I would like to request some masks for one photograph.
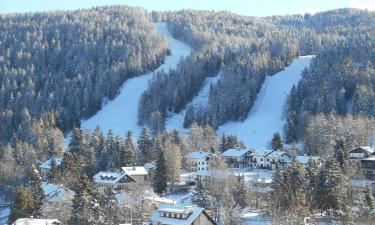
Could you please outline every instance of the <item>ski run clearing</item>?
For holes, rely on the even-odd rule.
[[[246,146],[254,148],[267,148],[268,143],[275,132],[282,132],[282,128],[284,123],[283,112],[283,106],[292,87],[297,84],[301,77],[301,73],[305,68],[309,66],[311,59],[315,56],[301,56],[293,61],[291,65],[287,67],[282,71],[272,76],[267,76],[258,95],[256,100],[247,117],[244,121],[230,122],[223,125],[218,128],[218,136],[223,133],[230,134],[236,134],[239,139],[244,141]],[[148,84],[156,72],[162,70],[167,71],[176,67],[181,57],[191,54],[191,48],[186,44],[172,37],[168,30],[166,23],[156,23],[157,31],[164,36],[169,42],[171,55],[165,57],[165,63],[152,72],[127,80],[120,89],[120,93],[114,100],[107,103],[102,108],[97,114],[81,123],[81,128],[93,131],[98,125],[106,133],[110,129],[117,135],[125,135],[128,130],[132,131],[136,138],[140,132],[140,128],[137,124],[138,118],[137,114],[138,110],[139,100],[143,92],[147,90]],[[187,105],[206,105],[208,101],[208,94],[210,85],[215,84],[220,78],[220,73],[215,76],[206,78],[205,83],[198,95]],[[186,111],[186,108],[179,113],[173,114],[166,120],[166,129],[170,131],[174,129],[185,131],[183,124]],[[65,141],[68,142],[69,138]]]
[[[136,138],[140,132],[140,128],[137,124],[138,118],[137,114],[138,110],[139,100],[143,92],[147,90],[148,84],[155,73],[162,70],[167,71],[176,67],[179,62],[181,57],[189,55],[191,52],[191,48],[186,44],[176,39],[174,39],[168,30],[166,23],[156,23],[157,31],[165,37],[169,41],[169,45],[172,55],[166,56],[164,64],[163,64],[154,71],[128,80],[124,83],[120,90],[120,94],[113,100],[104,105],[102,109],[97,114],[85,121],[82,121],[81,126],[82,129],[87,129],[93,131],[98,125],[106,133],[111,128],[114,134],[125,136],[126,132],[131,130]]]
[[[283,117],[283,110],[285,101],[293,86],[298,84],[301,77],[301,73],[305,68],[309,66],[311,59],[315,56],[301,56],[293,61],[290,66],[272,76],[267,76],[263,84],[255,102],[249,113],[247,118],[243,121],[239,122],[229,122],[223,125],[218,128],[218,134],[221,135],[222,133],[229,134],[236,134],[239,140],[243,140],[246,146],[258,149],[261,148],[266,148],[272,137],[275,132],[282,132],[283,125],[285,120]]]

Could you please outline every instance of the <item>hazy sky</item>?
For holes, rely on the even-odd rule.
[[[187,8],[194,9],[225,10],[244,15],[263,16],[292,14],[309,12],[314,13],[314,12],[346,7],[352,7],[373,10],[375,10],[375,0],[0,0],[0,13],[21,12],[40,11],[53,10],[70,9],[89,8],[93,6],[97,6],[119,4],[125,4],[131,6],[139,6],[151,10],[173,10]]]

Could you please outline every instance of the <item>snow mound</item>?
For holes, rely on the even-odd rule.
[[[293,61],[290,66],[272,76],[267,76],[263,84],[255,102],[249,113],[247,118],[243,121],[239,122],[229,122],[223,125],[218,128],[218,134],[221,135],[222,133],[229,134],[236,134],[239,139],[244,141],[246,146],[258,149],[262,148],[266,148],[274,133],[277,132],[282,132],[283,125],[285,121],[283,117],[283,107],[288,95],[292,89],[293,85],[297,85],[301,77],[301,73],[305,68],[309,66],[311,59],[315,56],[301,56]]]
[[[165,37],[169,41],[169,45],[172,55],[166,56],[164,65],[163,64],[154,71],[128,80],[123,84],[120,90],[120,94],[113,100],[104,105],[102,109],[97,114],[85,121],[81,121],[81,128],[93,131],[97,125],[106,133],[110,129],[112,129],[114,134],[121,135],[125,135],[128,130],[133,131],[134,136],[137,137],[140,132],[140,128],[137,124],[138,118],[138,110],[139,100],[143,92],[147,90],[149,80],[151,80],[155,73],[162,70],[167,71],[176,67],[182,56],[188,56],[191,52],[191,48],[186,44],[176,39],[174,39],[168,30],[166,23],[156,23],[157,31]]]

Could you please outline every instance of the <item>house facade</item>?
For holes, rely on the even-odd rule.
[[[253,153],[252,150],[248,149],[229,149],[224,152],[221,155],[223,159],[229,167],[238,168],[244,168],[251,167],[252,162],[251,161],[252,158],[251,155]]]
[[[199,207],[191,206],[170,205],[164,204],[166,205],[162,205],[152,214],[149,225],[207,225],[216,225],[216,223],[204,209]]]
[[[108,172],[102,171],[94,175],[93,180],[95,184],[97,187],[98,191],[103,191],[107,188],[110,187],[114,189],[115,190],[123,190],[130,184],[128,183],[132,183],[136,182],[133,178],[122,172],[118,172],[112,171]]]
[[[371,180],[375,180],[375,157],[373,156],[370,157],[361,159],[360,161],[361,169],[366,179]]]
[[[210,167],[210,162],[212,158],[212,154],[206,152],[200,151],[193,151],[184,155],[185,163],[185,167],[187,167],[190,171],[194,172],[201,171],[208,171]]]
[[[148,182],[149,182],[150,178],[149,179],[149,174],[145,167],[141,166],[135,166],[131,167],[121,167],[123,174],[124,174],[128,176],[138,184],[144,184]]]

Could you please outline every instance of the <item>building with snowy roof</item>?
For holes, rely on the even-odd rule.
[[[24,218],[20,218],[16,220],[12,225],[61,225],[62,223],[56,219],[42,219]]]
[[[277,150],[270,150],[264,149],[262,150],[258,150],[254,151],[251,155],[251,162],[250,167],[254,167],[264,169],[274,169],[277,162],[281,167],[285,166],[291,162],[291,155],[285,151]]]
[[[221,155],[223,159],[229,167],[238,168],[246,168],[252,166],[250,165],[251,161],[251,155],[253,152],[252,150],[248,149],[229,149],[225,151],[221,154]]]
[[[51,164],[52,160],[54,160],[56,164],[56,166],[60,166],[62,162],[62,158],[53,157],[44,162],[39,165],[40,171],[42,178],[46,180],[48,175],[48,173],[51,168]]]
[[[371,157],[361,159],[360,161],[361,169],[365,177],[370,180],[375,180],[375,156],[369,156]]]
[[[360,160],[360,159],[368,157],[375,152],[374,148],[367,146],[359,146],[349,151],[349,158],[352,160]]]
[[[136,182],[132,177],[122,172],[112,171],[106,172],[108,171],[102,171],[94,175],[93,180],[97,187],[99,191],[102,191],[106,188],[110,187],[114,189],[115,190],[123,190],[130,184],[128,183],[132,183]]]
[[[125,174],[128,176],[137,183],[139,184],[143,184],[149,181],[149,174],[145,167],[141,166],[133,166],[131,167],[121,167],[122,170],[124,174]]]
[[[45,182],[43,182],[42,185],[43,191],[44,189],[45,199],[46,201],[57,202],[64,198],[67,199],[71,200],[74,198],[75,192],[69,189],[62,185],[58,184],[53,184]]]
[[[194,172],[201,171],[205,171],[209,170],[210,166],[210,162],[213,156],[211,153],[209,153],[201,151],[194,151],[184,155],[185,163],[185,167],[189,169],[190,171]]]
[[[168,205],[165,204],[160,206],[152,215],[150,221],[150,225],[216,225],[216,223],[205,210],[206,209],[198,207],[192,206]]]

